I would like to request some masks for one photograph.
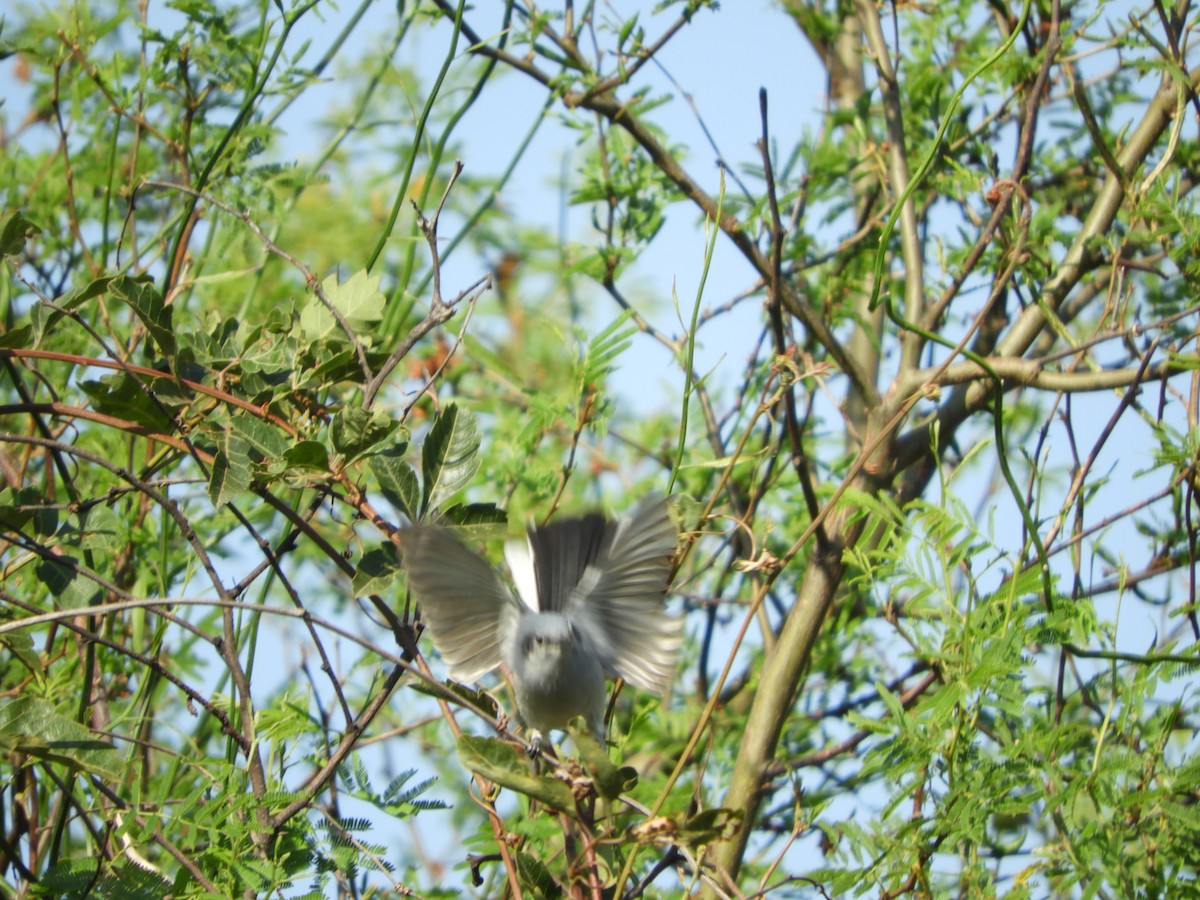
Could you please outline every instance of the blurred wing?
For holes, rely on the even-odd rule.
[[[515,631],[519,610],[510,592],[494,569],[482,558],[464,546],[452,532],[438,527],[417,527],[404,530],[401,539],[409,585],[420,607],[421,618],[431,633],[433,642],[447,665],[450,677],[459,682],[472,683],[502,663],[502,649]]]
[[[681,642],[681,620],[667,614],[664,603],[671,569],[671,557],[677,546],[678,537],[662,496],[651,496],[642,501],[629,515],[608,523],[598,559],[586,569],[565,610],[572,619],[586,623],[588,634],[596,641],[610,671],[632,684],[660,695],[666,692],[671,683]]]

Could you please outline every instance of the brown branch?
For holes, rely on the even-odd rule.
[[[169,379],[174,383],[183,385],[198,393],[243,410],[286,431],[291,437],[296,437],[296,431],[290,423],[270,410],[269,404],[255,405],[225,391],[197,382],[177,377],[171,373],[120,361],[115,361],[75,354],[29,348],[0,347],[0,358],[29,359],[42,359],[66,362],[86,368],[104,368],[122,371],[150,379]]]

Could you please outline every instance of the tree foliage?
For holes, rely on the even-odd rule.
[[[10,11],[0,36],[14,90],[4,104],[0,414],[0,887],[6,895],[67,897],[344,896],[465,891],[485,896],[1049,896],[1173,896],[1196,890],[1200,830],[1195,688],[1200,288],[1193,4],[776,1],[768,11],[702,0],[647,5],[414,2],[339,10],[317,0],[252,4],[80,2]],[[619,510],[649,488],[670,489],[682,537],[672,603],[686,615],[689,646],[670,699],[619,692],[607,748],[575,733],[558,760],[531,764],[502,711],[512,706],[502,678],[477,689],[444,683],[404,588],[404,525],[438,518],[484,548],[527,520],[597,505]],[[730,156],[716,143],[689,146],[662,123],[681,105],[707,115],[663,61],[677,50],[726,66],[772,67],[784,60],[726,58],[710,37],[768,14],[824,74],[826,106],[796,141],[779,138],[779,123],[802,112],[795,96],[747,96],[760,125]],[[574,146],[559,201],[589,216],[588,232],[564,241],[555,219],[514,214],[507,187],[521,166],[538,166],[536,137],[563,125]],[[516,83],[529,106],[503,109],[521,137],[507,160],[464,138],[471,116],[510,103]],[[641,279],[652,269],[700,283],[695,296],[656,303]],[[723,269],[749,275],[749,289],[715,299],[705,280]],[[681,261],[664,231],[693,225],[694,257]]]

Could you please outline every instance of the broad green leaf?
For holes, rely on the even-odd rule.
[[[390,544],[368,551],[361,559],[352,580],[352,588],[354,596],[383,595],[390,591],[402,569],[399,563],[395,549]]]
[[[454,404],[446,406],[433,425],[422,447],[422,469],[424,492],[423,513],[436,508],[468,484],[480,465],[479,453],[480,439],[474,417],[469,410]]]
[[[41,537],[49,537],[58,530],[58,511],[40,491],[33,487],[7,488],[0,489],[0,529],[19,532],[32,522],[35,534]]]
[[[335,449],[350,461],[373,449],[393,434],[400,426],[399,422],[380,409],[368,411],[356,406],[346,406],[336,412],[330,424],[331,440]]]
[[[507,531],[508,517],[506,512],[491,504],[456,504],[443,510],[445,520],[452,524],[460,536],[474,542],[484,541],[504,537]]]
[[[172,307],[164,303],[162,297],[147,274],[136,278],[120,276],[113,280],[109,288],[109,293],[114,297],[127,303],[145,326],[153,339],[167,358],[173,358],[176,353],[176,343],[172,319]]]
[[[96,381],[90,380],[81,382],[80,387],[89,398],[92,406],[98,412],[146,428],[154,432],[166,434],[173,433],[175,429],[173,421],[167,414],[177,407],[176,403],[167,404],[167,398],[173,394],[178,396],[169,379],[155,379],[153,386],[139,383],[123,372]],[[154,393],[153,399],[148,392],[152,389]]]
[[[0,214],[0,256],[17,255],[21,254],[24,250],[26,240],[30,237],[41,233],[41,229],[18,211],[13,210]]]
[[[366,331],[379,322],[382,318],[386,297],[378,288],[382,276],[378,273],[373,275],[363,269],[355,272],[345,281],[339,284],[334,275],[327,278],[323,285],[326,294],[341,313],[355,332]]]
[[[565,895],[563,888],[554,878],[546,864],[536,854],[518,851],[513,854],[520,875],[522,887],[528,892],[525,896],[531,896],[545,900],[557,900]]]
[[[224,446],[216,455],[212,464],[208,490],[210,499],[214,506],[219,508],[250,488],[253,477],[253,472],[249,454],[250,445],[243,439],[230,433],[226,438]]]
[[[380,274],[372,275],[360,269],[339,285],[336,275],[332,275],[323,282],[321,287],[326,298],[342,315],[353,334],[366,345],[371,343],[370,334],[382,317],[386,297],[379,289]],[[301,310],[300,327],[305,337],[311,341],[349,339],[339,322],[315,293]]]
[[[41,657],[36,648],[32,636],[22,631],[11,631],[0,635],[0,645],[35,676],[40,677],[44,670]],[[8,622],[17,621],[19,617],[10,615],[10,610],[4,608],[0,613],[0,622]]]
[[[509,788],[562,812],[573,812],[575,808],[574,798],[570,786],[563,781],[550,776],[531,774],[528,763],[512,744],[493,738],[478,737],[465,734],[458,739],[458,752],[460,760],[466,768],[501,786]]]
[[[323,472],[329,472],[329,463],[327,450],[320,442],[312,440],[304,440],[288,448],[282,456],[288,470],[298,470],[308,469]]]
[[[57,712],[52,704],[41,698],[19,697],[0,705],[0,745],[9,753],[22,753],[48,763],[56,763],[114,781],[120,778],[126,767],[121,752],[98,738],[88,729],[71,718]]]
[[[35,570],[38,577],[56,598],[59,605],[66,609],[83,609],[100,601],[102,591],[101,587],[85,575],[80,573],[73,568],[60,562],[55,559],[43,559],[38,562]],[[78,561],[66,556],[64,560]]]
[[[27,324],[10,330],[0,336],[0,347],[7,348],[25,348],[34,346],[35,342],[33,326]]]
[[[89,550],[107,555],[117,554],[127,543],[128,537],[127,523],[123,520],[108,505],[99,505],[91,508],[81,515],[81,521],[77,523],[78,535],[78,546],[83,550]]]
[[[66,311],[73,310],[85,302],[103,294],[114,280],[116,276],[107,276],[89,282],[55,299],[55,308],[42,305],[35,306],[31,312],[35,337],[34,345],[37,346],[45,335],[64,317]]]
[[[363,376],[357,352],[350,347],[328,356],[321,356],[312,368],[306,371],[302,384],[310,386],[323,386],[347,380],[360,382]]]
[[[235,435],[270,463],[278,461],[288,449],[289,439],[287,435],[272,424],[247,413],[238,413],[231,418],[229,427],[231,435]]]
[[[338,323],[319,298],[312,295],[301,311],[299,319],[299,328],[304,339],[314,343],[319,342],[338,335],[345,336]]]
[[[372,456],[369,464],[378,481],[381,490],[389,502],[410,521],[416,521],[419,515],[420,497],[420,488],[416,474],[405,458],[405,447],[397,447]]]

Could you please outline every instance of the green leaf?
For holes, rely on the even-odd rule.
[[[0,644],[32,674],[36,677],[40,677],[44,670],[41,658],[35,647],[31,636],[21,631],[11,631],[0,635]],[[0,613],[0,621],[7,622],[16,621],[8,609],[2,609]]]
[[[618,34],[618,46],[623,47],[630,35],[637,26],[639,14],[635,13],[632,17],[622,24]]]
[[[41,229],[18,211],[10,211],[0,214],[0,256],[19,255],[23,253],[26,240],[31,237],[41,233]]]
[[[381,490],[388,501],[410,521],[415,522],[419,517],[420,488],[416,474],[405,458],[406,447],[402,446],[371,456],[369,465],[376,477]]]
[[[389,591],[402,569],[393,546],[388,544],[368,551],[361,559],[352,580],[352,589],[356,597],[366,596],[374,594],[379,595]]]
[[[39,343],[44,335],[51,330],[58,321],[63,318],[66,312],[76,308],[85,302],[106,292],[110,284],[114,281],[116,276],[107,276],[92,281],[57,298],[54,305],[56,308],[40,305],[33,308],[31,315],[34,324],[35,346]]]
[[[312,296],[302,310],[299,319],[299,327],[304,339],[313,343],[340,336],[345,336],[339,325],[334,317],[316,296]]]
[[[54,559],[42,559],[37,564],[35,570],[38,577],[56,598],[61,607],[67,609],[83,609],[100,601],[101,587],[85,575],[81,574],[72,567],[56,561],[60,559],[79,562],[72,557],[58,557]]]
[[[372,275],[360,269],[339,285],[336,275],[332,275],[321,284],[325,297],[342,315],[354,336],[369,346],[372,329],[381,321],[386,298],[379,288],[380,274]],[[340,324],[321,300],[314,293],[301,312],[300,327],[306,338],[312,341],[349,339]]]
[[[276,462],[284,455],[289,445],[288,437],[278,428],[248,413],[239,413],[230,418],[229,433],[236,436],[250,448],[269,462]]]
[[[210,499],[214,506],[220,508],[237,496],[251,488],[253,475],[249,452],[249,444],[241,438],[231,433],[226,436],[225,446],[217,452],[212,465],[208,489]]]
[[[362,381],[363,375],[358,355],[352,348],[347,348],[328,357],[323,356],[314,368],[303,371],[294,373],[297,385],[306,385],[310,387],[317,387],[348,380],[358,383]],[[370,364],[378,366],[381,362],[380,355],[368,353],[367,357]]]
[[[119,552],[128,542],[128,533],[126,524],[110,506],[100,505],[81,513],[78,525],[78,546],[83,550],[87,550],[111,556]]]
[[[574,797],[570,788],[565,782],[550,776],[534,775],[529,770],[529,764],[512,744],[493,738],[478,737],[465,734],[458,739],[458,752],[460,760],[466,768],[501,786],[509,788],[562,812],[573,812],[575,808]]]
[[[16,532],[21,531],[32,521],[35,534],[41,537],[49,537],[58,530],[58,511],[40,491],[34,487],[6,488],[0,490],[0,529]]]
[[[547,900],[557,900],[565,895],[563,888],[554,878],[547,866],[534,854],[517,851],[514,856],[520,876],[522,886],[528,895]]]
[[[0,706],[0,744],[8,753],[19,752],[45,762],[65,765],[72,769],[94,774],[115,782],[121,777],[125,767],[123,755],[109,744],[96,738],[91,731],[71,718],[58,713],[49,701],[39,698],[19,697]]]
[[[422,470],[425,493],[422,514],[436,508],[466,486],[479,467],[480,439],[474,417],[469,411],[455,404],[449,404],[433,425],[422,447]]]
[[[167,404],[166,399],[172,392],[177,396],[169,379],[158,379],[155,385],[155,398],[151,397],[147,389],[126,373],[119,373],[96,381],[90,380],[81,382],[80,387],[88,397],[93,408],[98,412],[145,428],[158,433],[173,433],[175,429],[173,421],[164,410],[170,413],[176,404]]]
[[[33,346],[35,342],[34,333],[34,328],[30,325],[24,325],[17,328],[13,328],[0,336],[0,347],[9,348],[25,348]]]
[[[612,800],[633,789],[638,781],[638,773],[633,767],[627,766],[618,767],[611,760],[606,749],[591,735],[582,717],[575,717],[568,725],[568,730],[581,762],[593,780],[597,793],[604,798]]]
[[[173,895],[172,884],[154,872],[148,871],[132,863],[117,863],[99,873],[95,861],[87,858],[63,859],[38,879],[35,896],[59,898],[63,900],[116,900],[158,900]]]
[[[153,339],[167,358],[174,358],[177,350],[172,319],[172,307],[164,303],[161,295],[155,287],[149,275],[142,275],[135,278],[123,275],[113,279],[108,292],[114,297],[128,304],[147,329]]]
[[[393,419],[380,409],[368,411],[358,407],[342,407],[334,416],[331,422],[331,439],[335,449],[350,461],[373,449],[393,434],[400,426],[400,422]]]
[[[506,512],[491,504],[456,504],[447,508],[443,511],[445,519],[451,523],[460,536],[475,542],[504,537],[507,533],[508,517]]]
[[[612,323],[595,336],[588,344],[582,369],[584,382],[599,382],[611,370],[613,362],[631,345],[632,337],[638,330],[637,326],[632,324],[622,328],[633,316],[633,310],[626,310]]]
[[[323,473],[329,471],[328,453],[324,445],[317,441],[311,440],[303,440],[288,448],[282,456],[288,470],[317,470]]]

